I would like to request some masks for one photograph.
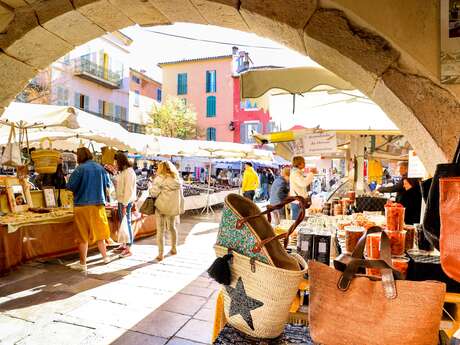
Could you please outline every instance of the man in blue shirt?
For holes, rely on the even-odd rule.
[[[106,197],[110,184],[110,180],[104,168],[93,160],[93,154],[86,148],[79,148],[77,151],[77,161],[79,165],[71,175],[67,187],[74,193],[74,221],[78,230],[77,237],[79,244],[80,262],[71,266],[71,268],[83,271],[87,269],[86,262],[88,246],[97,242],[98,248],[102,256],[105,264],[111,261],[107,255],[106,250],[105,240],[110,237],[110,231],[107,216],[105,210]]]

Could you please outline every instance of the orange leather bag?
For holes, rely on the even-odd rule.
[[[445,273],[451,278],[459,282],[460,282],[460,176],[458,177],[440,178],[440,218],[441,222],[440,243],[441,265]]]

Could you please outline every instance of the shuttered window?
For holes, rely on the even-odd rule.
[[[89,110],[89,96],[76,92],[74,96],[74,103],[75,107],[86,110]]]
[[[206,113],[207,117],[215,117],[216,115],[216,97],[214,96],[209,96],[207,97],[206,106],[207,111]]]
[[[216,91],[216,71],[214,70],[210,71],[206,71],[206,92],[209,93],[215,93]]]
[[[177,76],[177,94],[180,95],[186,95],[187,93],[187,73],[179,73]]]
[[[208,127],[210,128],[207,128],[207,140],[210,141],[216,141],[216,129],[212,127]]]

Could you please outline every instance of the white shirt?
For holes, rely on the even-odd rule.
[[[120,172],[116,177],[116,197],[118,202],[123,204],[125,207],[128,203],[136,201],[137,197],[137,193],[136,176],[135,172],[133,168],[128,168]]]
[[[314,175],[313,173],[309,173],[305,176],[304,172],[297,168],[292,168],[290,175],[290,196],[301,196],[305,198],[308,198],[307,188],[311,183],[313,179]]]

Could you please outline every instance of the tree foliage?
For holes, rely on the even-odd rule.
[[[151,116],[152,122],[149,127],[150,132],[158,132],[163,136],[184,139],[196,139],[199,135],[199,130],[197,126],[196,112],[189,106],[187,106],[183,100],[178,98],[168,98],[159,106],[155,107],[149,115]]]

